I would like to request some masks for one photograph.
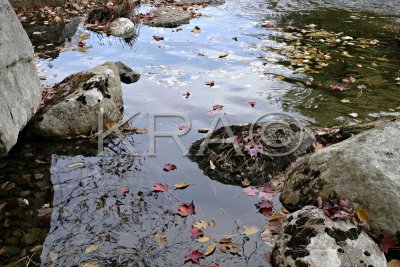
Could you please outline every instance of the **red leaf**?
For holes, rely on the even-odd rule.
[[[167,191],[169,187],[168,184],[156,183],[154,184],[153,185],[153,191],[159,192],[163,192]]]
[[[256,196],[257,194],[258,193],[259,193],[258,189],[252,188],[250,187],[246,187],[248,188],[244,188],[243,191],[246,195],[251,196]]]
[[[272,208],[263,208],[265,209],[260,209],[259,211],[262,215],[266,216],[270,216],[275,213],[273,212]]]
[[[350,89],[348,88],[347,87],[335,84],[331,84],[333,85],[330,85],[330,89],[334,91],[337,91],[342,92]]]
[[[255,107],[256,101],[250,101],[246,102],[249,103],[247,104],[254,108]]]
[[[200,250],[193,250],[192,252],[186,255],[185,256],[185,262],[183,263],[186,263],[190,261],[195,264],[197,264],[199,263],[199,259],[203,258],[204,260],[205,256]]]
[[[265,184],[264,183],[263,192],[268,193],[274,193],[275,191],[274,187],[273,187],[271,182],[269,182]]]
[[[183,217],[189,216],[190,215],[195,214],[195,207],[192,200],[192,202],[189,204],[185,204],[187,203],[181,204],[179,205],[177,213],[178,214]]]
[[[125,194],[129,192],[129,188],[125,187],[121,187],[119,190],[119,191],[121,194]]]
[[[177,169],[176,165],[171,163],[168,163],[164,165],[163,170],[167,172]]]
[[[204,235],[204,234],[202,230],[196,227],[192,226],[191,231],[190,229],[191,238],[193,239],[197,239],[197,238],[205,236]]]
[[[397,243],[396,238],[392,235],[385,235],[382,239],[380,243],[380,247],[384,253],[388,253],[389,249],[393,248],[395,247]]]
[[[262,201],[256,204],[257,208],[262,209],[267,208],[271,208],[273,207],[273,203],[271,201],[265,200],[263,201]]]

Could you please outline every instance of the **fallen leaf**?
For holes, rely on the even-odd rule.
[[[219,111],[223,109],[224,107],[224,105],[216,104],[217,105],[213,105],[213,111]]]
[[[207,242],[211,239],[208,237],[202,237],[197,239],[196,238],[196,242],[203,243]]]
[[[367,210],[361,208],[357,208],[356,211],[357,218],[358,218],[360,222],[364,223],[368,223],[369,217]]]
[[[256,196],[259,192],[259,190],[255,188],[249,187],[245,188],[244,187],[243,191],[246,195],[251,196]]]
[[[250,101],[246,102],[249,103],[247,104],[254,108],[255,107],[256,101]]]
[[[272,201],[274,194],[272,193],[260,192],[258,196],[260,198],[266,199],[267,200]]]
[[[216,167],[210,159],[210,163],[209,161],[210,165],[210,169],[212,170],[215,170],[216,168]]]
[[[99,267],[101,266],[97,263],[84,263],[84,264],[79,267]]]
[[[237,41],[238,41],[238,38],[237,37],[233,37],[232,40]]]
[[[85,165],[82,163],[72,163],[74,164],[70,164],[66,167],[71,168],[81,168]]]
[[[263,188],[263,192],[268,193],[274,193],[275,191],[275,189],[271,182],[268,182],[264,184]]]
[[[200,220],[196,222],[195,222],[193,226],[194,226],[201,229],[202,228],[204,229],[208,227],[214,227],[216,225],[214,221],[213,220],[209,221],[204,220]]]
[[[190,215],[195,214],[195,207],[192,200],[192,202],[189,204],[185,204],[187,203],[181,204],[179,205],[177,213],[178,214],[183,217],[189,216]]]
[[[187,91],[182,95],[187,99],[188,99],[191,94],[189,94],[191,93]]]
[[[164,40],[164,37],[155,35],[153,37],[154,40],[159,41]]]
[[[395,236],[391,235],[385,235],[382,239],[380,243],[380,247],[384,253],[388,253],[388,251],[392,248],[396,246],[397,242]]]
[[[358,116],[358,114],[356,113],[350,113],[349,115],[354,118],[357,118]]]
[[[334,91],[337,91],[342,92],[350,89],[348,88],[347,87],[335,84],[331,84],[333,85],[330,85],[330,89]]]
[[[232,242],[232,239],[229,237],[225,238],[224,238],[218,241],[218,243],[223,244],[228,244]]]
[[[342,81],[346,83],[355,83],[357,81],[354,77],[350,76],[351,77],[344,78]]]
[[[356,87],[360,90],[364,90],[368,87],[366,85],[362,84],[361,84]]]
[[[202,257],[204,260],[205,256],[200,250],[193,250],[192,252],[186,255],[185,256],[185,262],[183,263],[186,263],[190,261],[195,264],[199,263],[199,261]]]
[[[168,190],[169,186],[168,184],[156,183],[154,184],[153,185],[153,191],[158,192],[164,192]]]
[[[189,185],[190,187],[190,184],[183,182],[179,182],[181,183],[177,183],[173,186],[175,186],[175,189],[184,189],[188,187]]]
[[[209,129],[205,128],[199,128],[198,131],[200,133],[208,133],[209,131]]]
[[[84,253],[87,254],[89,254],[95,252],[98,248],[98,246],[96,245],[93,245],[89,246],[89,247],[85,249]]]
[[[214,81],[210,80],[209,80],[205,82],[205,86],[206,85],[210,87],[213,87],[215,85]]]
[[[124,194],[128,193],[129,192],[129,188],[127,187],[122,187],[119,189],[119,193]]]
[[[349,103],[351,101],[347,99],[342,99],[341,102],[344,103]]]
[[[164,233],[157,233],[155,236],[155,240],[157,244],[161,247],[163,247],[165,245],[166,241],[166,237]]]
[[[190,31],[197,34],[201,32],[201,28],[197,26],[196,26]]]
[[[167,172],[177,169],[176,165],[171,163],[168,163],[164,165],[163,170]]]
[[[248,187],[250,184],[250,180],[249,182],[248,178],[245,178],[245,179],[241,181],[242,186],[244,187]]]
[[[192,226],[191,231],[190,229],[190,234],[192,239],[197,239],[203,236],[204,234],[202,230],[196,227]]]
[[[188,132],[190,128],[188,128],[190,127],[184,124],[183,124],[178,127],[180,131]]]
[[[208,256],[212,254],[215,250],[217,245],[216,243],[213,243],[211,244],[207,247],[205,252],[205,256]]]
[[[228,56],[229,54],[230,53],[226,52],[223,54],[219,55],[219,58],[224,58]]]
[[[390,261],[389,260],[387,267],[400,267],[400,260],[394,259]]]
[[[259,229],[255,226],[244,226],[244,229],[243,234],[245,234],[247,236],[253,235],[259,232]]]

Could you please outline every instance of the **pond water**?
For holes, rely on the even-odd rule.
[[[395,39],[396,17],[362,13],[351,13],[338,10],[278,13],[271,10],[261,1],[227,1],[225,5],[198,10],[204,15],[182,26],[180,30],[139,26],[137,39],[131,45],[117,38],[97,34],[84,29],[83,24],[79,24],[76,32],[71,38],[69,29],[54,43],[65,48],[60,52],[43,54],[37,58],[39,74],[46,78],[43,84],[51,85],[74,73],[108,61],[121,61],[142,74],[138,83],[123,86],[125,113],[126,118],[139,112],[143,115],[132,124],[136,127],[149,128],[149,114],[181,114],[190,117],[192,130],[181,139],[188,149],[194,141],[206,137],[196,129],[210,127],[214,118],[207,113],[217,104],[224,105],[223,111],[231,124],[249,123],[266,114],[285,112],[309,124],[329,126],[356,123],[384,115],[400,113],[399,83],[399,48]],[[245,237],[238,235],[245,226],[255,226],[262,230],[266,221],[265,217],[257,212],[255,205],[261,199],[245,195],[241,187],[223,184],[208,177],[183,154],[171,138],[158,138],[156,142],[156,156],[148,156],[149,139],[147,135],[131,135],[129,139],[141,156],[133,157],[124,151],[121,144],[108,144],[115,152],[108,152],[102,157],[96,156],[96,145],[85,141],[63,143],[31,142],[22,140],[2,162],[0,182],[9,181],[13,186],[0,191],[1,202],[14,201],[14,206],[6,205],[3,212],[0,238],[14,252],[11,257],[1,258],[0,266],[24,257],[16,266],[34,265],[41,261],[43,266],[79,266],[87,262],[103,266],[183,266],[185,254],[196,249],[205,249],[210,243],[195,242],[190,236],[191,225],[197,220],[215,220],[216,226],[204,230],[205,235],[216,241],[231,234],[240,247],[240,254],[216,252],[200,262],[207,265],[217,261],[221,266],[269,266],[263,257],[272,248],[256,235]],[[301,73],[289,63],[293,47],[298,50],[315,48],[331,58],[325,67],[317,71]],[[339,45],[329,45],[325,42],[310,42],[307,34],[285,36],[280,28],[260,26],[267,21],[280,27],[291,25],[314,32],[325,30],[323,38],[334,37],[341,40]],[[156,128],[163,131],[176,131],[183,122],[180,118],[165,117],[157,119]],[[185,190],[171,190],[167,193],[152,193],[152,183],[166,183],[172,186],[179,182],[186,182],[191,185]],[[196,208],[196,215],[183,218],[175,214],[179,204],[192,202]],[[342,44],[349,37],[367,39],[365,46]],[[162,248],[155,242],[155,235],[165,233],[167,242]],[[329,89],[333,83],[350,89],[339,93]],[[174,163],[178,169],[168,172],[162,171],[165,163]],[[43,253],[34,253],[35,246],[44,244]],[[80,41],[84,41],[88,49],[77,48]],[[196,25],[202,30],[198,34],[191,31]],[[154,35],[165,37],[162,41],[153,40]],[[42,40],[34,40],[34,44],[46,46]],[[215,82],[213,88],[204,84],[211,80]],[[256,101],[255,108],[248,105],[247,101]],[[277,209],[280,205],[276,196],[274,200]],[[144,6],[137,12],[144,12],[149,8]],[[47,209],[52,206],[51,220]],[[38,217],[36,209],[45,214]],[[355,78],[349,83],[341,80]],[[191,92],[189,97],[184,96],[185,92]],[[29,206],[23,203],[25,199],[29,201]]]

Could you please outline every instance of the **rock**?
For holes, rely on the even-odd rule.
[[[4,155],[16,144],[20,130],[26,125],[28,121],[35,113],[40,104],[41,96],[41,89],[34,65],[32,61],[33,57],[33,51],[31,43],[28,37],[11,6],[7,0],[0,0],[0,65],[0,156]]]
[[[225,184],[230,184],[241,185],[241,180],[248,178],[252,185],[262,185],[276,175],[283,171],[300,157],[312,151],[314,140],[307,129],[302,126],[302,124],[285,115],[281,115],[274,117],[273,123],[264,123],[256,124],[253,129],[253,135],[256,143],[261,145],[262,152],[252,157],[245,149],[246,145],[244,142],[241,146],[241,150],[244,156],[237,156],[234,149],[233,144],[210,143],[204,146],[206,140],[220,140],[219,143],[230,136],[224,126],[214,131],[205,138],[194,142],[190,148],[189,153],[190,159],[198,164],[199,168],[203,170],[206,175],[213,179]],[[250,123],[245,125],[236,125],[230,126],[232,134],[243,139],[250,138],[251,127]],[[203,145],[205,148],[203,155],[198,155]],[[210,168],[210,160],[217,167],[214,169]],[[286,123],[279,124],[279,120]]]
[[[50,105],[42,110],[32,119],[27,128],[26,134],[31,137],[52,137],[61,138],[78,137],[82,135],[87,135],[98,132],[98,122],[100,109],[104,110],[104,125],[115,123],[120,121],[123,108],[122,92],[118,68],[114,62],[106,62],[87,71],[71,75],[58,84],[54,87],[55,95],[52,99]]]
[[[30,232],[26,233],[25,234],[23,238],[24,243],[27,245],[32,245],[39,241],[40,236],[42,231],[40,228],[32,228]]]
[[[115,62],[116,66],[118,67],[121,81],[122,82],[126,84],[129,84],[137,82],[140,78],[140,74],[139,74],[134,71],[129,67],[123,63],[121,62]]]
[[[400,230],[400,185],[400,141],[398,137],[400,133],[400,122],[392,122],[380,127],[363,132],[337,144],[328,147],[301,159],[288,171],[281,198],[283,205],[290,210],[297,210],[303,206],[315,204],[318,196],[327,199],[349,199],[355,208],[364,208],[369,212],[370,225],[374,231],[394,234]]]
[[[0,251],[4,250],[4,251],[1,255],[3,256],[10,257],[19,255],[21,253],[21,249],[17,247],[11,246],[2,246],[4,247],[0,247]]]
[[[278,235],[272,255],[272,262],[274,266],[284,267],[307,266],[341,267],[354,266],[386,266],[386,260],[384,254],[376,243],[364,232],[356,226],[345,221],[339,220],[333,221],[325,216],[322,210],[310,207],[309,209],[300,210],[288,216],[282,226],[280,234]]]
[[[191,12],[178,7],[175,8],[171,7],[157,7],[150,10],[149,13],[153,14],[154,18],[150,20],[144,21],[144,24],[155,27],[161,27],[172,28],[180,26],[184,24],[188,24],[193,17],[194,14]]]
[[[18,246],[20,239],[21,238],[15,237],[10,237],[5,240],[5,244],[13,246]]]
[[[172,3],[179,6],[197,5],[220,5],[224,4],[225,1],[223,0],[176,0]]]
[[[64,6],[64,4],[68,1],[64,0],[11,0],[9,1],[14,8],[29,8],[46,7],[44,6],[53,7],[59,7]]]
[[[109,33],[117,37],[126,38],[130,38],[136,34],[135,30],[135,26],[133,22],[130,20],[126,18],[119,18],[113,21],[112,21],[109,27]]]

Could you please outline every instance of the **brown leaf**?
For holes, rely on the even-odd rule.
[[[206,85],[210,87],[213,87],[215,85],[214,81],[210,80],[208,81],[206,81],[205,84]]]
[[[177,169],[176,165],[171,163],[168,163],[164,165],[163,170],[167,172]]]
[[[367,210],[361,208],[357,208],[356,211],[357,218],[358,218],[361,223],[368,223],[369,218],[369,214],[368,214]]]
[[[154,40],[159,41],[164,40],[164,37],[155,35],[153,37]]]

